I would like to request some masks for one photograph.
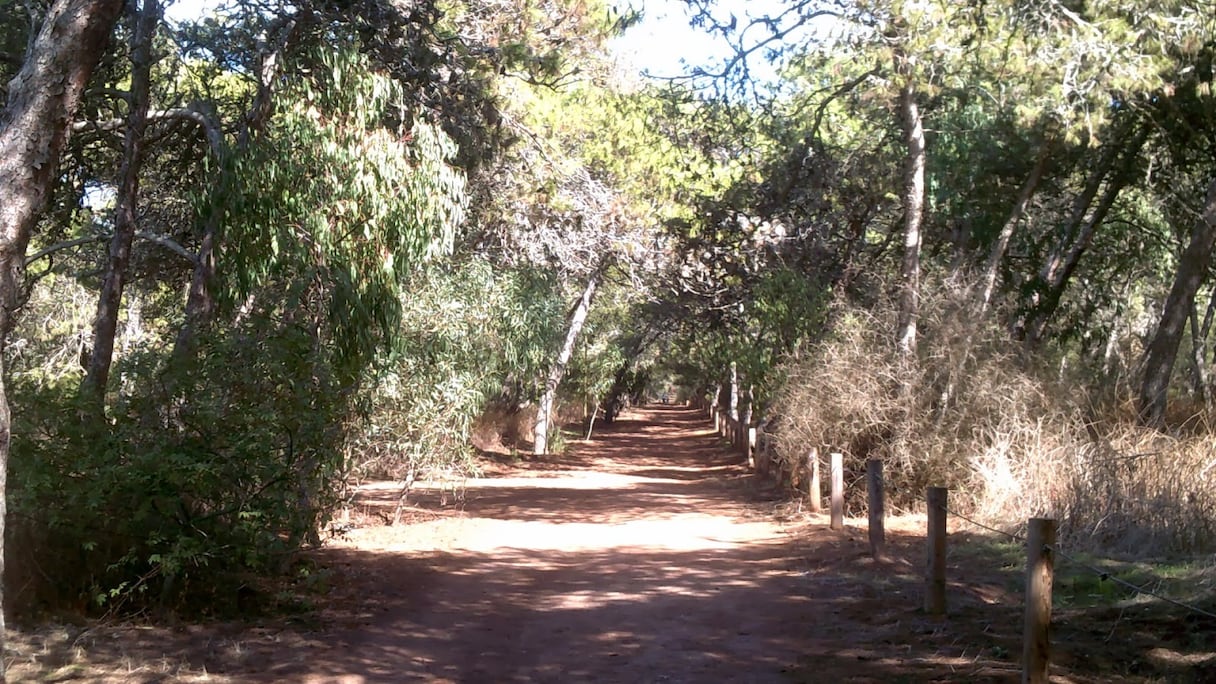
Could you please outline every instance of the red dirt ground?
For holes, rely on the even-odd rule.
[[[697,411],[665,406],[633,411],[588,442],[574,442],[567,457],[498,465],[491,476],[466,482],[462,497],[423,487],[413,495],[405,524],[383,525],[395,506],[396,485],[384,482],[363,488],[357,528],[320,551],[319,562],[332,569],[331,590],[309,622],[178,627],[98,626],[85,630],[67,627],[18,636],[11,681],[399,683],[403,682],[1018,682],[1021,601],[1009,584],[1017,569],[952,558],[951,617],[937,620],[920,612],[923,518],[907,517],[888,520],[889,561],[870,560],[863,527],[829,531],[823,519],[782,503],[728,454]],[[1115,614],[1062,614],[1053,639],[1057,644],[1053,682],[1216,681],[1216,658],[1195,660],[1183,647],[1197,632],[1183,628],[1175,643],[1161,640],[1152,620],[1120,622],[1126,609]]]

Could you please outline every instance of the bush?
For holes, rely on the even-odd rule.
[[[202,612],[249,611],[246,601],[264,581],[289,571],[300,549],[317,541],[317,531],[335,505],[341,486],[341,449],[348,421],[350,388],[337,387],[327,373],[328,361],[308,333],[287,325],[277,329],[248,327],[240,332],[213,336],[201,343],[199,361],[170,374],[159,373],[154,355],[126,363],[121,369],[131,393],[119,400],[106,424],[84,419],[76,404],[75,383],[18,385],[17,433],[22,436],[13,446],[11,508],[21,535],[41,542],[21,547],[13,561],[26,581],[13,584],[17,603],[33,608],[138,609],[147,607]]]
[[[979,319],[971,290],[957,286],[924,293],[918,354],[914,363],[894,350],[893,306],[865,310],[846,306],[835,312],[833,328],[825,340],[787,360],[782,369],[788,379],[775,400],[778,458],[794,464],[810,445],[844,453],[851,486],[861,488],[866,458],[883,459],[889,502],[895,509],[923,510],[923,492],[929,485],[950,487],[952,509],[1015,529],[1034,515],[1061,519],[1061,537],[1072,543],[1140,553],[1195,552],[1216,549],[1216,486],[1207,435],[1174,440],[1137,427],[1112,404],[1105,408],[1094,405],[1080,383],[1022,358],[993,318]],[[864,505],[864,494],[848,497],[857,506]]]
[[[554,325],[565,305],[554,296],[553,283],[521,271],[496,271],[488,261],[474,259],[451,268],[433,268],[412,279],[404,303],[400,346],[371,382],[363,398],[365,417],[347,448],[356,477],[412,480],[419,477],[459,480],[474,469],[472,438],[482,414],[504,412],[503,407],[519,405],[528,391],[517,378],[538,378],[540,364],[546,361],[546,351],[560,332]],[[480,431],[485,433],[487,420],[481,420]]]

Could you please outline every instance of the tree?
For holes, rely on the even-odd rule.
[[[138,10],[132,10],[133,28],[130,41],[131,88],[127,96],[129,112],[126,124],[114,215],[114,234],[110,242],[109,255],[94,323],[92,352],[87,372],[82,382],[82,395],[96,416],[104,416],[104,398],[109,377],[120,306],[130,261],[132,246],[138,226],[139,183],[142,166],[144,140],[150,102],[151,74],[154,58],[152,51],[154,37],[160,22],[161,9],[158,0],[146,0]]]
[[[1169,382],[1186,322],[1194,306],[1195,295],[1206,278],[1216,240],[1216,179],[1207,187],[1206,198],[1191,233],[1190,239],[1180,258],[1174,280],[1164,305],[1156,331],[1146,351],[1142,378],[1138,396],[1139,419],[1146,425],[1158,427],[1163,425],[1168,397]]]
[[[550,365],[537,410],[537,416],[534,426],[534,454],[542,455],[548,452],[549,432],[553,409],[558,389],[572,356],[601,280],[603,266],[592,272],[582,293],[569,314],[564,338],[560,349]]]
[[[25,63],[9,87],[7,104],[0,114],[0,540],[3,536],[7,463],[11,437],[11,415],[3,377],[7,335],[12,329],[20,302],[25,255],[34,227],[48,200],[70,123],[91,74],[103,52],[123,3],[113,0],[58,0],[49,7],[41,28],[30,47]],[[3,599],[0,588],[0,651],[3,646]],[[4,562],[0,559],[0,575],[2,579]],[[0,558],[4,544],[0,541]]]
[[[904,211],[903,252],[900,273],[900,301],[896,337],[898,349],[906,356],[913,357],[916,351],[917,323],[920,306],[920,258],[925,196],[925,170],[926,146],[921,114],[917,98],[915,65],[907,57],[897,55],[897,70],[905,81],[901,86],[899,100],[900,119],[904,135],[905,153],[903,185],[903,207]]]

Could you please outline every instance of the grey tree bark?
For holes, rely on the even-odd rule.
[[[557,390],[564,375],[595,296],[602,276],[601,270],[597,269],[590,277],[579,299],[572,310],[564,341],[558,355],[550,369],[539,405],[534,428],[534,440],[533,453],[538,456],[547,453],[548,439],[552,411],[556,400]]]
[[[122,0],[57,0],[50,5],[19,73],[9,84],[7,104],[0,114],[0,652],[4,646],[3,593],[2,587],[4,522],[6,515],[6,476],[11,434],[11,414],[3,379],[7,339],[20,303],[26,251],[35,226],[48,201],[72,119],[86,85],[107,44],[111,31],[122,7]],[[0,681],[4,676],[4,660],[0,658]]]
[[[1162,428],[1167,407],[1169,382],[1186,322],[1189,317],[1198,290],[1205,278],[1211,259],[1213,247],[1216,242],[1216,178],[1208,187],[1203,210],[1192,231],[1190,240],[1180,259],[1174,282],[1164,305],[1159,325],[1146,351],[1138,400],[1139,419],[1144,425]]]
[[[897,348],[903,354],[910,357],[916,353],[920,291],[919,287],[921,236],[925,196],[925,176],[926,152],[924,130],[914,82],[915,69],[905,56],[897,54],[896,70],[906,80],[900,92],[899,109],[905,144],[905,165],[903,177],[904,229],[904,248],[900,276],[900,297],[897,330]]]
[[[132,67],[132,81],[128,102],[130,109],[126,126],[114,214],[114,233],[111,239],[108,259],[94,322],[92,351],[87,372],[82,381],[81,395],[96,416],[104,416],[104,399],[111,367],[119,313],[134,239],[138,225],[139,177],[142,169],[144,137],[148,119],[153,39],[159,25],[161,10],[158,0],[145,0],[135,15],[135,28],[131,40],[130,60]]]
[[[1021,190],[1013,208],[992,248],[986,265],[980,304],[980,314],[983,315],[988,309],[995,286],[1001,263],[1013,234],[1021,220],[1038,186],[1048,161],[1051,147],[1049,140],[1045,140],[1042,144],[1038,157],[1030,173]]]
[[[1082,193],[1076,198],[1060,242],[1038,274],[1039,288],[1038,301],[1025,322],[1015,327],[1015,336],[1023,336],[1027,346],[1034,347],[1041,340],[1047,325],[1058,308],[1065,290],[1082,257],[1091,243],[1094,235],[1123,189],[1130,182],[1130,172],[1149,133],[1148,126],[1143,126],[1124,150],[1119,169],[1109,180],[1097,206],[1090,212],[1092,201],[1118,155],[1104,155]]]
[[[1190,350],[1192,391],[1206,407],[1210,408],[1210,400],[1207,389],[1208,385],[1208,375],[1205,354],[1206,346],[1205,342],[1211,319],[1212,308],[1210,303],[1202,323],[1199,316],[1197,305],[1193,302],[1189,312]]]

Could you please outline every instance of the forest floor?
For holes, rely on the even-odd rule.
[[[863,520],[850,520],[841,532],[782,498],[736,462],[697,412],[679,407],[653,406],[631,412],[587,442],[572,442],[565,457],[487,460],[487,476],[465,482],[463,489],[416,488],[404,521],[390,526],[398,488],[390,482],[363,487],[351,530],[318,552],[318,577],[327,587],[305,618],[270,618],[257,622],[164,626],[104,623],[17,630],[9,647],[10,681],[299,683],[492,682],[1017,682],[1021,648],[1020,551],[990,538],[951,532],[949,618],[935,619],[921,612],[924,519],[917,516],[892,517],[887,522],[888,555],[881,563],[870,559]],[[1057,578],[1064,591],[1052,626],[1054,682],[1216,682],[1216,627],[1146,602],[1086,601],[1092,590]]]

